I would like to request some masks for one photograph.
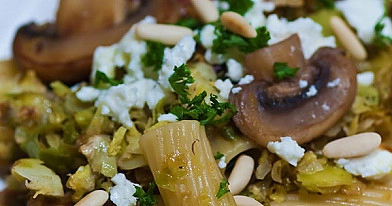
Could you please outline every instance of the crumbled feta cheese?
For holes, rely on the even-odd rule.
[[[233,88],[232,89],[232,93],[234,94],[238,93],[243,89],[240,87],[235,87]]]
[[[172,75],[174,71],[174,67],[176,66],[178,67],[187,62],[192,56],[195,51],[196,47],[196,42],[193,38],[193,37],[189,35],[184,37],[172,48],[165,48],[162,68],[159,72],[159,77],[158,82],[165,88],[170,88],[170,84],[168,80],[171,75]]]
[[[336,163],[350,173],[354,175],[360,176],[366,178],[375,179],[380,178],[385,175],[392,173],[392,153],[386,150],[377,149],[371,153],[365,156],[361,157],[347,159],[343,158],[336,160]]]
[[[299,161],[304,155],[305,149],[299,146],[297,142],[290,137],[280,137],[281,141],[279,143],[278,141],[274,142],[269,142],[267,146],[268,150],[273,153],[277,155],[286,161],[290,164],[294,166],[296,166]]]
[[[239,85],[243,85],[251,83],[254,79],[254,76],[252,75],[245,75],[244,77],[240,79],[238,83]]]
[[[175,115],[171,113],[167,113],[169,114],[163,114],[159,116],[157,120],[158,120],[158,122],[166,121],[171,122],[176,122],[178,121],[178,117]]]
[[[232,81],[231,83],[230,79],[226,79],[223,81],[220,79],[218,79],[215,83],[215,87],[220,91],[219,95],[223,98],[228,100],[229,94],[233,86]]]
[[[140,186],[126,179],[125,175],[121,173],[119,173],[114,176],[111,180],[111,181],[116,184],[110,189],[110,199],[115,205],[120,206],[135,206],[137,203],[137,198],[133,196],[136,191],[136,187],[134,186]]]
[[[306,96],[309,97],[315,96],[318,92],[315,86],[313,85],[312,85],[308,88],[310,89],[306,92]]]
[[[357,77],[357,79],[358,83],[363,85],[368,86],[372,84],[374,80],[374,73],[370,71],[365,72],[359,73],[358,73],[356,77]]]
[[[310,58],[313,53],[319,48],[323,46],[336,47],[335,38],[332,36],[324,37],[322,33],[322,27],[317,23],[310,18],[299,18],[293,21],[289,21],[285,19],[279,19],[276,14],[270,14],[267,19],[266,26],[269,32],[270,32],[271,38],[268,43],[270,45],[281,41],[287,38],[293,34],[297,33],[301,41],[301,45],[303,50],[304,56],[306,59]]]
[[[227,72],[226,74],[231,80],[235,81],[239,81],[243,76],[243,69],[244,71],[242,64],[237,61],[231,58],[227,60]]]
[[[332,81],[327,83],[327,87],[330,88],[332,88],[338,85],[339,85],[340,82],[340,78],[337,78]]]
[[[307,87],[308,86],[308,82],[305,80],[299,80],[299,87],[302,89]]]
[[[262,26],[265,25],[266,18],[264,14],[264,11],[269,12],[273,11],[275,8],[275,6],[273,2],[269,2],[258,0],[252,0],[254,4],[253,5],[244,15],[244,17],[249,23],[253,28],[257,28]]]
[[[77,94],[75,94],[78,99],[82,101],[87,102],[95,101],[98,97],[100,94],[100,90],[97,89],[91,86],[84,86],[83,88],[82,86],[80,90],[75,93]]]
[[[323,110],[328,111],[330,110],[330,106],[325,103],[323,104],[322,105]]]
[[[224,157],[221,157],[218,163],[218,167],[221,168],[221,169],[226,168],[227,165],[225,161],[226,161],[226,156],[222,156]]]
[[[95,102],[95,106],[99,107],[100,105],[102,108],[102,114],[110,116],[115,120],[121,122],[125,126],[129,128],[133,126],[129,112],[130,109],[134,107],[137,108],[143,108],[147,104],[151,110],[157,105],[158,101],[162,99],[165,95],[164,90],[154,81],[150,79],[142,79],[130,84],[122,84],[115,86],[110,87],[108,90],[104,90]]]
[[[140,79],[144,77],[143,68],[141,61],[142,56],[147,52],[146,42],[136,38],[135,35],[135,26],[133,26],[122,38],[119,42],[110,46],[101,46],[96,49],[94,53],[93,60],[92,70],[90,78],[94,81],[96,71],[100,71],[106,74],[108,77],[113,78],[115,74],[115,68],[120,67],[124,68],[127,72],[126,77],[126,82],[131,82]],[[152,16],[147,16],[137,24],[147,24],[156,23],[156,20]]]
[[[348,22],[356,31],[359,38],[366,43],[371,43],[374,37],[374,27],[379,19],[383,16],[385,10],[384,5],[384,0],[346,0],[342,1],[336,1],[336,7],[341,11]],[[385,18],[384,21],[385,27],[383,31],[384,35],[391,36],[392,32],[392,26],[391,22],[389,18]]]
[[[226,55],[222,54],[218,54],[211,51],[213,50],[209,49],[206,49],[205,54],[204,52],[204,57],[207,62],[211,64],[222,64],[226,62],[228,58],[227,59]]]
[[[214,34],[215,28],[216,27],[210,24],[206,24],[200,31],[200,41],[204,48],[210,49],[213,45],[213,41],[216,37],[215,32]]]

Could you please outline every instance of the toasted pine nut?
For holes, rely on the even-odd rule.
[[[367,58],[367,54],[366,50],[361,42],[357,36],[351,29],[340,17],[334,16],[330,18],[330,24],[332,29],[336,36],[342,44],[343,47],[349,52],[350,52],[354,59],[359,60],[364,60]]]
[[[239,156],[228,179],[229,185],[229,189],[232,194],[235,195],[241,192],[246,186],[249,182],[251,178],[253,172],[254,166],[254,161],[252,157],[243,154]]]
[[[248,22],[244,17],[239,14],[235,12],[229,11],[225,11],[227,12],[222,13],[220,19],[224,27],[228,29],[228,30],[232,32],[248,38],[253,38],[257,36],[257,32],[256,31]]]
[[[253,198],[246,196],[240,195],[237,195],[233,196],[233,197],[235,201],[237,206],[263,206],[263,204],[262,204]]]
[[[218,10],[212,1],[208,0],[190,0],[190,1],[193,5],[203,23],[208,23],[216,21],[219,19],[219,14]]]
[[[381,142],[381,137],[379,134],[372,132],[366,132],[342,138],[330,142],[324,146],[323,151],[324,156],[331,158],[345,158],[356,157],[366,155],[378,148]]]
[[[106,191],[102,190],[96,190],[91,192],[76,203],[75,206],[100,206],[104,205],[107,201],[109,197],[108,193]]]
[[[135,32],[136,36],[144,40],[148,40],[153,41],[160,42],[166,45],[174,45],[184,37],[184,36],[189,35],[193,35],[193,31],[190,29],[186,27],[178,26],[174,25],[158,24],[138,24],[135,29]]]

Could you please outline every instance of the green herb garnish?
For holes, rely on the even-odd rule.
[[[190,71],[185,64],[174,68],[174,73],[169,77],[169,81],[173,89],[178,95],[181,105],[174,106],[169,112],[177,116],[178,120],[198,120],[201,125],[211,125],[218,124],[224,122],[228,120],[233,116],[236,111],[236,109],[232,103],[226,102],[222,103],[217,100],[217,95],[211,94],[210,99],[211,105],[208,105],[205,101],[206,95],[207,97],[207,92],[205,91],[197,95],[192,99],[188,99],[188,84],[195,82],[193,78],[190,74]],[[222,116],[218,119],[214,119],[218,116]],[[224,117],[222,115],[225,113]],[[226,113],[224,112],[229,111]]]
[[[123,83],[123,81],[116,80],[112,78],[109,78],[104,72],[100,71],[96,71],[95,76],[95,80],[93,86],[97,88],[106,88],[112,86],[116,86]]]
[[[147,50],[146,54],[142,57],[142,62],[144,66],[150,67],[150,66],[154,68],[155,71],[160,70],[162,66],[163,62],[164,53],[165,45],[159,42],[147,41],[146,42],[147,46]]]
[[[219,189],[216,195],[217,198],[220,198],[227,193],[231,191],[228,188],[228,184],[229,186],[228,180],[224,179],[223,178],[220,184]]]
[[[237,13],[238,13],[243,16],[249,9],[253,7],[254,3],[253,1],[249,0],[223,0],[229,4],[229,8],[228,9],[229,11],[233,11]]]
[[[223,154],[218,151],[216,155],[214,155],[214,159],[216,160],[220,159],[225,155]]]
[[[141,206],[150,206],[158,203],[156,198],[153,193],[156,186],[156,184],[155,182],[151,182],[148,188],[146,193],[142,188],[138,186],[135,186],[136,190],[136,191],[133,196],[137,198],[138,200],[138,205]]]
[[[385,25],[382,21],[385,19],[383,18],[387,18],[386,14],[384,14],[377,22],[374,28],[374,31],[375,35],[373,41],[376,46],[380,48],[383,48],[392,43],[392,38],[383,34],[382,31],[384,30],[385,26]]]
[[[189,17],[190,18],[183,18],[177,21],[176,24],[177,25],[187,27],[193,30],[195,30],[202,27],[204,24],[200,21],[197,19]]]
[[[274,77],[275,77],[279,80],[290,77],[294,77],[299,69],[297,66],[296,68],[290,67],[286,64],[288,63],[280,62],[275,62],[273,66],[274,73]]]
[[[316,7],[319,9],[324,8],[331,9],[335,8],[335,1],[333,0],[317,0],[316,3]]]
[[[232,48],[238,48],[241,52],[248,53],[252,52],[260,48],[264,47],[268,45],[268,40],[270,39],[270,35],[266,28],[267,27],[261,27],[256,30],[258,35],[254,38],[246,38],[239,35],[233,33],[225,29],[223,25],[219,22],[214,23],[215,29],[214,33],[217,37],[213,42],[212,51],[219,54],[224,54],[228,50]]]

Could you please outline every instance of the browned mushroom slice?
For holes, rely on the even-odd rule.
[[[279,141],[280,137],[286,136],[290,136],[300,144],[308,142],[320,136],[335,124],[348,111],[351,106],[356,94],[356,77],[357,67],[345,54],[342,50],[331,48],[320,48],[311,58],[305,66],[312,68],[306,70],[314,73],[313,82],[310,82],[310,86],[303,88],[297,95],[290,95],[288,99],[296,101],[284,101],[278,100],[279,104],[271,103],[276,99],[268,97],[268,89],[272,85],[264,81],[255,81],[247,85],[243,85],[241,91],[237,93],[231,94],[229,99],[237,108],[238,112],[233,119],[238,128],[247,136],[252,139],[261,146],[265,146],[271,141]],[[313,94],[309,94],[311,89],[313,89]]]
[[[48,82],[58,80],[69,83],[73,83],[88,79],[91,67],[92,57],[94,51],[97,46],[111,45],[119,40],[129,29],[133,24],[139,21],[148,15],[155,16],[159,22],[175,21],[184,11],[180,9],[185,4],[174,4],[172,0],[146,0],[141,2],[138,9],[128,18],[121,23],[117,22],[122,18],[114,16],[113,8],[109,10],[110,16],[101,15],[96,11],[90,11],[91,16],[93,14],[102,17],[106,21],[98,21],[91,26],[87,26],[90,18],[82,19],[78,19],[81,21],[87,21],[87,24],[79,23],[80,27],[74,28],[64,25],[49,24],[38,26],[34,24],[28,24],[22,27],[18,30],[13,43],[13,50],[14,58],[19,66],[24,69],[33,69],[44,82]],[[70,22],[64,20],[65,16],[58,23],[68,24]],[[79,11],[84,12],[81,8]],[[64,11],[59,9],[63,13]]]

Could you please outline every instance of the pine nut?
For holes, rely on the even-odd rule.
[[[238,158],[228,179],[229,185],[229,189],[232,194],[235,195],[239,193],[246,187],[250,180],[253,172],[254,166],[254,162],[253,158],[247,155],[240,155]]]
[[[324,146],[323,151],[324,156],[331,158],[348,158],[362,156],[366,155],[370,153],[379,147],[381,142],[381,137],[379,134],[372,132],[366,132],[342,138],[330,142]]]
[[[233,197],[235,201],[237,206],[263,206],[263,204],[262,204],[253,198],[246,196],[240,195],[237,195],[233,196]]]
[[[218,10],[212,1],[208,0],[190,0],[190,1],[198,14],[200,18],[203,23],[208,23],[216,21],[219,19],[219,14]]]
[[[257,36],[257,32],[256,31],[248,22],[244,17],[239,14],[235,12],[229,11],[222,13],[220,19],[224,27],[230,31],[237,34],[247,38],[253,38]]]
[[[106,191],[102,190],[96,190],[91,192],[76,203],[75,206],[100,206],[104,205],[107,201],[109,197],[108,193]]]
[[[193,31],[190,29],[186,27],[178,26],[174,25],[158,24],[138,24],[135,29],[135,33],[137,37],[144,40],[148,40],[158,42],[160,42],[166,45],[174,45],[184,37],[184,36],[189,35],[193,35]]]
[[[367,57],[367,52],[363,45],[357,36],[353,31],[340,17],[334,16],[330,18],[330,24],[332,29],[336,36],[342,44],[343,47],[352,55],[354,59],[361,61],[361,60],[365,60]]]

